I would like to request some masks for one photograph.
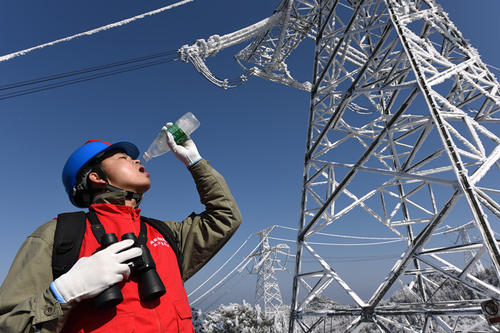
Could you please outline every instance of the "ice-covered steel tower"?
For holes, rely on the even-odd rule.
[[[239,54],[240,62],[257,64],[253,72],[266,78],[308,88],[311,93],[300,221],[294,282],[290,332],[299,327],[307,333],[329,316],[345,316],[350,319],[344,330],[348,332],[364,326],[386,332],[406,329],[410,331],[453,331],[456,327],[453,317],[480,314],[479,299],[500,298],[498,286],[492,284],[491,279],[471,274],[475,261],[486,256],[496,277],[500,269],[500,252],[493,230],[499,223],[499,172],[500,141],[498,128],[500,104],[499,84],[474,50],[434,0],[369,0],[359,1],[337,0],[295,0],[282,2],[278,10],[284,13],[279,25],[269,29]],[[355,231],[358,221],[360,227],[376,233],[378,224],[405,240],[406,248],[375,291],[367,298],[360,295],[327,258],[331,253],[318,245],[321,235],[338,224],[349,223]],[[301,40],[308,37],[316,41],[312,85],[295,83],[292,77],[293,69],[285,67],[285,59]],[[466,223],[473,219],[482,242],[455,247],[438,229],[444,224],[456,226]],[[327,296],[331,283],[344,290],[351,298],[353,304],[311,309],[309,304],[320,296]],[[404,304],[383,302],[401,284],[412,297]],[[438,292],[446,285],[458,285],[468,291],[456,299],[447,299]],[[462,253],[472,251],[476,254],[471,262],[464,262]],[[361,265],[359,273],[371,278]],[[315,262],[305,264],[305,258],[312,258]]]
[[[488,330],[478,304],[485,299],[500,299],[497,276],[500,270],[500,251],[495,235],[500,223],[500,192],[499,83],[435,0],[283,0],[269,19],[238,33],[237,37],[252,36],[254,40],[236,56],[238,61],[250,74],[311,92],[301,205],[290,326],[290,332],[310,332],[319,327],[325,327],[331,318],[338,318],[337,331],[351,332],[363,328],[371,332],[454,332],[466,330]],[[358,263],[356,277],[351,273],[355,267],[333,261],[330,257],[351,254],[324,246],[326,234],[336,230],[347,230],[384,237],[399,237],[400,243],[387,248],[385,252],[398,253],[389,265],[381,262],[376,270],[370,263]],[[200,59],[235,41],[236,33],[201,41],[181,55],[214,83],[228,88],[228,81],[216,80]],[[307,39],[313,39],[314,57],[312,82],[301,82],[294,78],[294,70],[287,63],[297,46]],[[464,226],[471,221],[467,231],[480,241],[456,245],[446,230]],[[358,276],[381,283],[373,290],[367,290]],[[338,299],[340,294],[349,298],[342,302],[319,302],[326,299]],[[479,260],[487,268],[481,275],[475,268]],[[375,272],[382,269],[387,273],[379,277]]]

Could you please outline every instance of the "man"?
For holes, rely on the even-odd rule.
[[[186,165],[193,177],[202,202],[207,209],[200,214],[192,214],[180,223],[171,221],[159,222],[167,226],[173,236],[170,244],[160,232],[151,225],[144,222],[137,207],[151,184],[149,175],[137,158],[139,152],[135,145],[128,142],[109,143],[98,141],[89,141],[75,151],[69,158],[63,170],[63,182],[71,202],[76,206],[89,208],[88,218],[81,221],[85,228],[77,262],[57,278],[52,275],[52,262],[55,230],[58,223],[55,218],[38,228],[22,245],[0,290],[0,332],[151,332],[193,332],[192,316],[183,283],[197,271],[223,246],[236,230],[241,222],[240,212],[223,178],[200,155],[194,142],[190,139],[178,146],[168,132],[167,142],[175,156]],[[156,266],[156,272],[164,287],[163,291],[148,299],[144,294],[144,283],[134,271],[138,258],[144,258],[144,252],[149,252]],[[106,247],[102,243],[103,233],[116,235],[118,239],[126,233],[131,233],[144,240],[145,247],[140,248],[130,239],[118,241]],[[96,301],[108,292],[110,288],[118,289],[118,294],[123,298],[110,305],[99,307]]]

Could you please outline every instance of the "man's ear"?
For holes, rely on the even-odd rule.
[[[88,175],[88,177],[89,181],[96,185],[100,184],[105,185],[106,183],[106,182],[97,172],[93,171]]]

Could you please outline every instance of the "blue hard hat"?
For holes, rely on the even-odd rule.
[[[96,140],[89,140],[71,154],[64,166],[62,173],[62,180],[66,191],[70,200],[75,206],[83,208],[82,204],[76,202],[75,197],[77,177],[82,168],[99,155],[104,152],[116,149],[122,150],[133,159],[136,159],[139,154],[138,148],[132,143],[123,141],[114,143],[112,144],[107,142]]]

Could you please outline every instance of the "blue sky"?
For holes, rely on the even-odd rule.
[[[70,153],[89,138],[110,141],[131,140],[142,150],[146,149],[164,122],[173,121],[189,110],[201,121],[201,126],[193,136],[201,154],[225,176],[239,204],[244,217],[244,224],[212,264],[216,267],[252,233],[275,224],[296,227],[298,222],[309,97],[307,93],[255,78],[236,89],[224,90],[214,86],[199,75],[190,65],[177,61],[158,66],[0,101],[1,116],[0,133],[3,161],[0,166],[4,187],[0,197],[4,207],[2,225],[5,235],[0,245],[0,281],[4,278],[19,246],[37,226],[63,212],[76,210],[66,198],[60,179],[62,166]],[[279,1],[196,0],[185,6],[114,29],[33,52],[0,64],[0,85],[6,84],[176,49],[197,39],[231,32],[256,22],[270,15]],[[114,22],[165,6],[173,1],[136,1],[124,0],[68,2],[59,0],[41,1],[2,0],[0,4],[0,55],[6,54]],[[154,182],[141,207],[144,215],[162,219],[180,220],[194,211],[201,211],[194,185],[183,165],[169,153],[146,164]],[[500,2],[496,0],[447,0],[439,1],[463,34],[480,53],[484,62],[500,67],[498,17]],[[243,46],[234,46],[207,62],[212,71],[221,77],[235,77],[243,73],[231,57]],[[304,49],[292,69],[302,80],[310,80],[313,48],[309,54]],[[247,300],[253,296],[253,288],[247,288]],[[351,271],[354,275],[360,266],[352,265]],[[208,273],[201,272],[198,279]]]

